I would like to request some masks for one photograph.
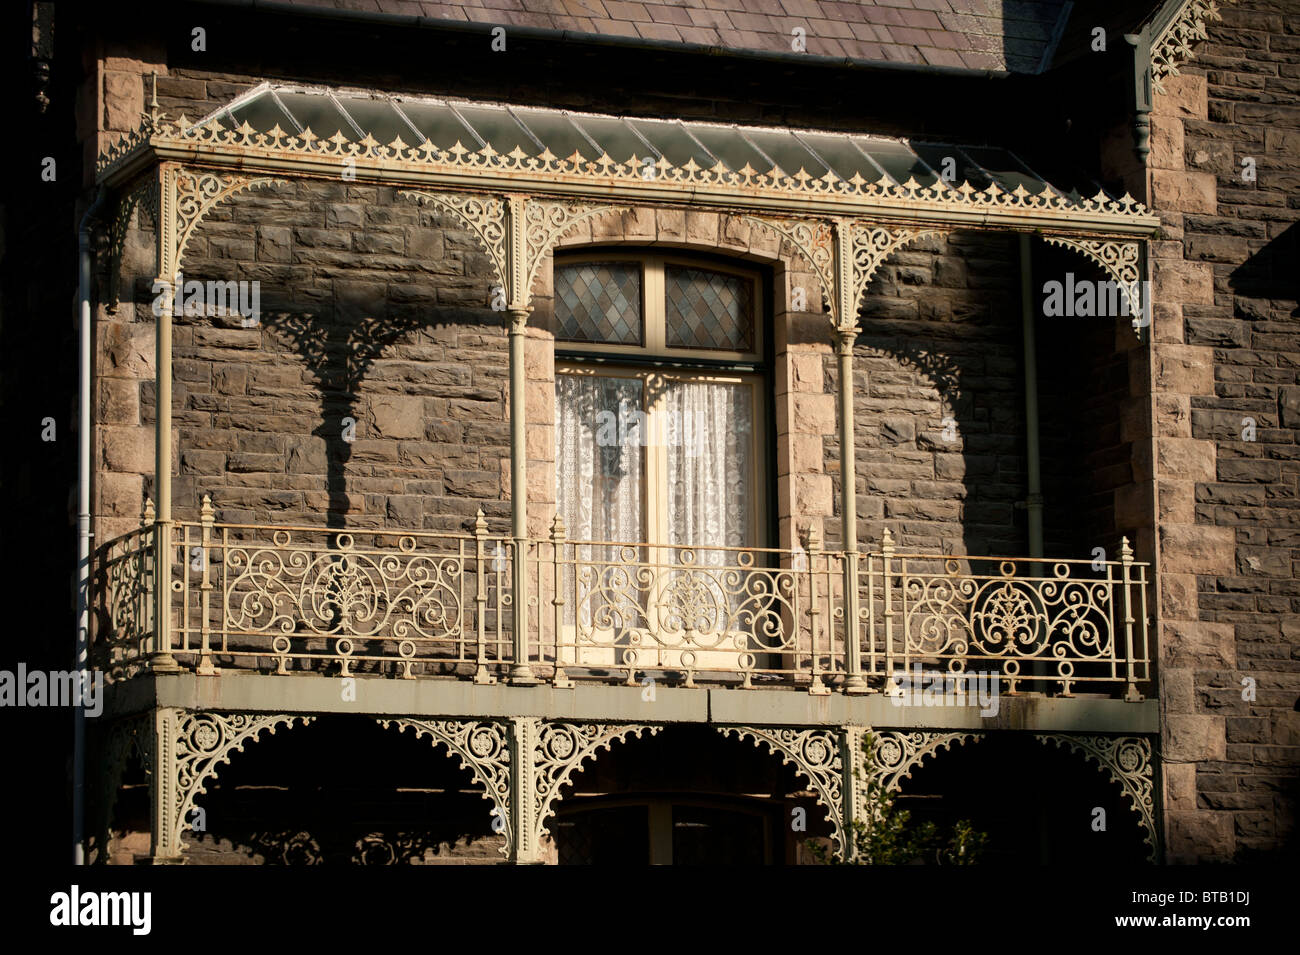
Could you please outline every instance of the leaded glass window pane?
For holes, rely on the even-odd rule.
[[[670,347],[742,351],[749,351],[753,346],[752,289],[749,281],[732,275],[678,266],[666,265],[665,272],[667,342]]]
[[[643,341],[643,322],[641,312],[641,273],[639,265],[619,263],[581,263],[570,265],[556,265],[554,276],[557,338],[561,340],[620,345],[640,345]]]

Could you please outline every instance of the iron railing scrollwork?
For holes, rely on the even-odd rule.
[[[515,613],[525,614],[532,666],[557,687],[580,679],[635,684],[649,676],[666,684],[789,685],[820,693],[847,686],[856,671],[873,690],[893,691],[919,671],[951,678],[977,673],[997,679],[1004,692],[1104,693],[1138,700],[1150,679],[1146,564],[1136,561],[1125,541],[1118,560],[1025,559],[901,553],[887,535],[881,549],[857,554],[857,620],[846,615],[845,586],[852,587],[851,555],[822,549],[816,537],[794,552],[760,548],[698,548],[637,542],[569,541],[558,521],[550,536],[523,542],[528,598],[521,608],[511,599],[516,541],[489,532],[482,517],[469,534],[216,523],[206,501],[200,522],[174,522],[168,551],[172,584],[171,647],[154,647],[153,606],[158,549],[152,523],[101,546],[98,556],[96,657],[118,678],[131,676],[152,654],[170,651],[182,665],[208,675],[227,667],[272,672],[380,673],[407,679],[442,675],[493,683],[509,671]]]

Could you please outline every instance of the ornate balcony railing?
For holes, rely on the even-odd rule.
[[[97,598],[97,619],[95,646],[95,663],[106,670],[112,678],[131,676],[154,651],[154,637],[156,537],[152,514],[146,511],[147,524],[102,546],[98,551],[95,586]]]
[[[525,658],[537,677],[563,687],[577,680],[635,683],[649,675],[667,684],[793,685],[813,692],[893,690],[917,672],[994,674],[1005,692],[1037,691],[1068,696],[1083,691],[1137,698],[1150,678],[1147,615],[1147,569],[1123,543],[1119,561],[1091,561],[897,554],[887,532],[880,550],[855,555],[823,550],[814,537],[806,550],[699,548],[620,542],[568,541],[558,521],[549,539],[525,541],[520,574],[515,573],[516,541],[488,533],[481,515],[473,535],[215,523],[206,500],[201,521],[146,526],[105,545],[98,551],[96,660],[114,676],[129,676],[152,658],[213,675],[230,668],[269,672],[379,673],[407,679],[444,676],[494,683]],[[157,596],[163,586],[168,594],[165,630],[157,627]]]
[[[887,530],[883,549],[862,558],[866,588],[864,652],[869,653],[868,670],[891,675],[939,669],[945,672],[995,671],[1008,689],[1054,687],[1067,696],[1078,686],[1106,690],[1123,684],[1128,698],[1137,698],[1137,685],[1150,679],[1146,599],[1146,564],[1135,562],[1126,538],[1118,561],[965,557],[895,553]]]

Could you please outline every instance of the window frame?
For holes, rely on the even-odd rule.
[[[763,276],[759,270],[687,254],[668,252],[639,253],[634,251],[595,248],[564,254],[553,259],[552,268],[589,263],[637,263],[640,267],[642,344],[634,345],[591,342],[559,338],[559,317],[555,317],[556,352],[575,351],[587,354],[610,355],[642,360],[661,358],[716,363],[761,365],[765,351],[765,309]],[[752,333],[751,348],[743,351],[673,347],[667,346],[667,313],[665,272],[668,265],[735,276],[747,282],[751,292],[750,316]]]

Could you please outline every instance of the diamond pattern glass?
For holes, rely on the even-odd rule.
[[[750,351],[753,345],[752,289],[750,281],[737,277],[712,271],[669,265],[665,269],[667,342],[670,347],[742,351]]]
[[[557,338],[561,340],[604,344],[639,345],[643,343],[643,322],[641,312],[641,273],[639,265],[632,263],[581,263],[572,265],[557,265],[554,274],[555,304],[558,330]]]

